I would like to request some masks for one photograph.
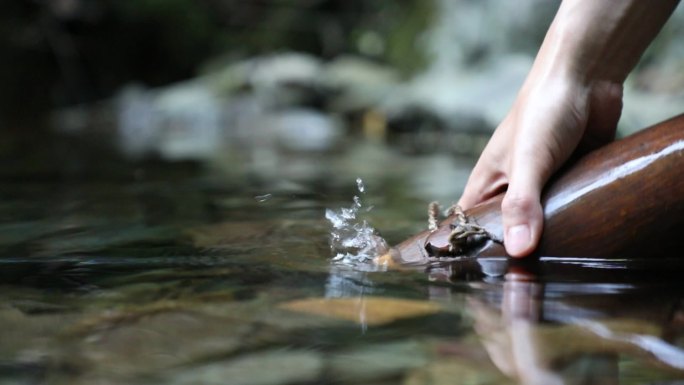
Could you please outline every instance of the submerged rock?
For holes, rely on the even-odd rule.
[[[377,344],[341,351],[329,357],[329,370],[334,379],[341,381],[359,383],[367,383],[387,379],[396,379],[405,373],[423,366],[429,362],[428,344],[409,339],[404,341]]]
[[[155,373],[161,370],[192,362],[202,357],[233,353],[241,347],[241,339],[252,330],[251,326],[225,317],[219,317],[190,310],[168,308],[164,309],[124,313],[117,317],[112,314],[111,319],[89,320],[73,332],[82,336],[82,340],[74,340],[72,355],[68,361],[83,367],[85,371],[118,377],[135,376],[146,373]]]
[[[516,383],[500,374],[495,368],[486,366],[481,363],[469,362],[453,359],[455,360],[439,360],[432,362],[424,367],[412,371],[404,380],[403,385],[420,385],[443,384],[451,384],[457,379],[457,384],[478,385],[503,385]]]
[[[278,306],[282,309],[341,319],[350,321],[369,326],[376,326],[390,323],[402,319],[424,316],[439,313],[443,308],[434,302],[382,297],[359,297],[357,298],[315,298],[291,301]]]
[[[273,350],[240,356],[232,360],[219,362],[198,366],[184,370],[174,371],[163,382],[170,385],[188,385],[192,384],[217,385],[229,384],[234,385],[278,385],[306,383],[313,383],[322,375],[324,365],[322,357],[311,351],[284,349],[280,350]]]

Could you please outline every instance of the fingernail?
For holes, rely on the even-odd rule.
[[[527,249],[531,241],[530,230],[529,226],[525,225],[517,225],[510,227],[507,231],[505,239],[505,245],[507,252],[513,256],[521,256],[523,252]]]

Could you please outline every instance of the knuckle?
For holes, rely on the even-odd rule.
[[[534,212],[539,204],[538,200],[531,196],[527,196],[511,194],[506,194],[502,202],[501,208],[503,212],[507,214],[528,216],[530,214]]]

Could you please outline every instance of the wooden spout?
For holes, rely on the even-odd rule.
[[[628,137],[611,143],[586,155],[575,163],[557,174],[549,183],[542,196],[545,222],[540,244],[533,254],[539,256],[621,259],[681,256],[684,239],[684,115],[680,115]],[[442,247],[448,245],[449,225],[455,219],[451,217],[444,220],[436,231],[419,233],[396,246],[385,258],[401,264],[426,264],[432,257],[425,246]],[[466,211],[466,215],[498,238],[503,238],[500,206],[503,194]],[[470,257],[507,255],[502,244],[489,241],[468,253]]]

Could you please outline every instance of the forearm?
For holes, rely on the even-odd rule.
[[[609,141],[614,137],[622,106],[622,84],[676,6],[679,0],[564,0],[547,34],[530,72],[511,109],[495,132],[475,167],[459,202],[463,207],[468,208],[487,200],[501,191],[506,191],[501,204],[505,248],[511,256],[520,257],[530,254],[538,244],[543,230],[544,213],[540,200],[542,190],[552,174],[574,153],[591,150]]]
[[[680,0],[566,0],[562,3],[545,39],[535,63],[535,70],[541,74],[554,72],[567,75],[583,84],[590,85],[596,82],[608,82],[621,84],[634,67],[646,48],[660,30]]]

